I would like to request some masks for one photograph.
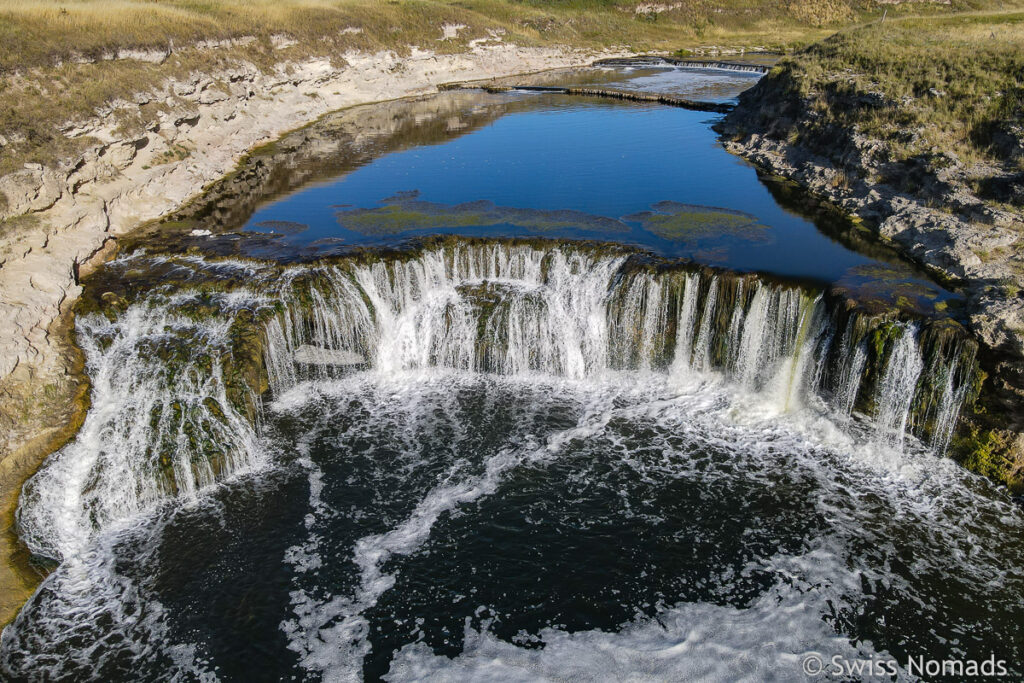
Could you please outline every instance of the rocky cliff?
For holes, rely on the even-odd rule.
[[[69,123],[64,134],[70,137],[89,136],[101,141],[84,154],[53,169],[32,165],[0,178],[0,189],[5,199],[0,205],[0,290],[4,295],[0,313],[0,386],[10,400],[14,384],[44,385],[61,369],[52,327],[78,294],[78,279],[111,252],[117,237],[150,220],[166,215],[228,172],[247,151],[332,110],[361,103],[431,92],[441,83],[581,64],[594,57],[579,52],[499,46],[475,49],[462,55],[440,55],[414,50],[404,59],[392,53],[348,55],[342,67],[323,59],[281,66],[271,74],[246,64],[219,73],[195,73],[185,80],[168,80],[160,91],[136,93],[86,122]],[[140,116],[145,109],[157,110],[154,120],[141,134],[124,135],[123,120]]]
[[[1024,473],[1024,299],[1021,295],[1024,284],[1024,211],[1013,199],[1012,165],[981,168],[961,161],[955,153],[936,148],[909,158],[901,157],[893,141],[865,132],[860,120],[889,116],[895,121],[910,102],[890,99],[878,88],[873,92],[857,85],[852,69],[821,75],[810,84],[800,56],[784,61],[741,97],[739,105],[719,126],[726,148],[776,175],[791,179],[858,218],[864,226],[967,296],[970,327],[983,346],[983,365],[988,373],[984,397],[962,437],[961,457],[976,470],[1017,485]],[[981,195],[978,175],[1005,182],[1010,192],[999,201]],[[899,131],[913,137],[914,130]]]

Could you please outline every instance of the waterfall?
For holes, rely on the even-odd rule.
[[[818,340],[825,332],[822,323],[823,317],[820,297],[811,300],[804,296],[798,301],[791,295],[786,304],[792,310],[796,306],[796,334],[793,340],[791,350],[782,364],[775,381],[777,404],[785,411],[791,410],[799,405],[803,398],[801,388],[805,386],[816,386],[820,378],[822,365],[814,356]]]
[[[673,376],[678,377],[683,373],[689,371],[694,339],[693,338],[696,321],[699,279],[698,275],[693,273],[687,273],[683,283],[683,292],[676,318],[676,343],[671,370]]]
[[[637,57],[613,58],[602,59],[595,62],[595,66],[648,67],[674,67],[688,69],[713,69],[745,72],[763,74],[768,72],[771,68],[765,65],[730,61],[670,58],[655,56],[639,56]]]
[[[844,329],[839,352],[836,357],[836,363],[839,367],[834,394],[833,404],[839,414],[843,416],[848,416],[852,413],[861,385],[862,378],[867,361],[867,340],[857,339],[855,319],[851,319],[850,323]]]
[[[87,356],[92,388],[92,406],[76,439],[51,457],[23,489],[18,518],[23,537],[34,554],[65,559],[84,547],[96,532],[149,509],[170,496],[194,500],[199,490],[214,483],[220,475],[253,469],[262,462],[253,424],[230,401],[222,365],[215,360],[229,348],[230,318],[199,322],[178,314],[175,309],[192,301],[188,295],[167,301],[148,301],[130,306],[114,323],[97,314],[78,319],[79,339]]]
[[[740,344],[740,340],[745,314],[743,303],[743,299],[745,280],[740,279],[737,283],[737,287],[735,299],[729,325],[727,348],[728,357],[727,362],[730,367],[735,367],[739,359]]]
[[[731,62],[719,61],[683,60],[672,60],[670,63],[677,67],[689,69],[712,69],[736,71],[763,74],[767,73],[771,68],[763,65]]]
[[[294,362],[295,351],[301,346],[352,351],[363,356],[367,364],[382,372],[440,367],[506,374],[546,372],[580,379],[606,367],[610,349],[605,310],[609,287],[624,258],[599,258],[579,252],[545,251],[520,246],[500,245],[429,251],[414,260],[353,265],[350,271],[335,267],[314,269],[305,280],[289,282],[282,296],[289,306],[267,333],[266,364],[272,387],[280,392],[299,378],[314,379],[330,371],[322,367],[310,369]],[[664,327],[663,301],[659,292],[645,293],[640,282],[633,299],[623,303],[627,312],[640,327],[649,331],[649,346]],[[333,316],[340,318],[335,325],[318,323]],[[645,304],[650,301],[649,321],[643,322]],[[615,339],[623,349],[621,333]]]
[[[359,370],[381,373],[442,369],[523,376],[538,373],[582,380],[632,372],[663,373],[672,379],[712,373],[782,411],[824,410],[844,421],[855,410],[866,414],[881,440],[900,448],[910,436],[941,454],[948,446],[975,370],[974,342],[950,326],[932,334],[928,324],[867,315],[817,292],[756,277],[665,262],[619,248],[498,241],[448,240],[382,258],[367,255],[275,270],[270,277],[233,262],[200,268],[216,280],[206,293],[199,275],[186,276],[177,292],[165,286],[118,312],[80,317],[77,329],[93,384],[93,405],[77,438],[53,456],[25,488],[19,515],[20,530],[34,553],[61,559],[75,553],[99,530],[115,526],[172,498],[190,499],[218,480],[262,466],[258,413],[262,391],[278,396],[303,382],[326,380]],[[193,256],[190,261],[150,260],[168,269],[198,268]]]
[[[938,454],[943,455],[948,448],[962,407],[970,385],[964,382],[957,386],[952,377],[961,369],[960,360],[956,359],[949,369],[949,378],[942,385],[942,396],[936,412],[932,440],[933,450]],[[969,361],[973,361],[973,348]]]
[[[884,375],[878,386],[876,421],[882,438],[896,445],[901,445],[905,436],[907,424],[910,418],[910,406],[915,397],[917,382],[924,368],[924,364],[917,342],[917,326],[910,324],[896,326],[899,336],[886,364]]]
[[[953,336],[953,343],[944,345],[940,343],[933,346],[933,357],[940,359],[926,364],[931,380],[930,384],[934,392],[939,394],[929,407],[927,418],[932,418],[931,445],[936,454],[944,455],[950,444],[960,414],[971,388],[971,377],[975,363],[977,348],[975,344],[965,344],[964,340]],[[953,361],[944,363],[941,359],[951,357]]]
[[[542,373],[581,379],[618,371],[664,371],[674,377],[704,373],[717,373],[787,411],[800,408],[811,397],[843,419],[858,408],[867,412],[882,440],[899,447],[908,433],[930,442],[938,453],[946,448],[966,393],[974,358],[964,360],[963,345],[938,350],[925,366],[920,325],[831,307],[824,295],[797,287],[712,270],[652,269],[638,257],[566,245],[539,247],[518,243],[457,243],[387,260],[310,268],[303,277],[290,279],[280,293],[287,310],[267,327],[266,366],[272,388],[280,392],[300,381],[351,370],[348,363],[310,365],[296,360],[301,350],[313,347],[325,353],[350,353],[365,360],[365,366],[381,372],[439,367],[510,375]],[[884,336],[877,358],[867,353],[870,333]]]
[[[712,337],[712,328],[716,307],[719,283],[717,276],[713,276],[710,283],[706,297],[699,330],[690,368],[704,373],[710,369],[710,360]]]

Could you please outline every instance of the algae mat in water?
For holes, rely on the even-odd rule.
[[[729,237],[746,241],[765,242],[771,241],[770,228],[760,223],[756,217],[745,212],[717,207],[712,207],[668,201],[663,201],[652,205],[653,211],[639,213],[626,216],[624,220],[639,223],[643,229],[661,238],[675,242],[691,244],[699,241]]]
[[[410,232],[444,229],[512,225],[533,232],[545,233],[569,230],[590,233],[622,233],[631,231],[631,223],[662,239],[685,244],[726,237],[748,241],[766,242],[771,240],[770,229],[757,221],[756,217],[740,211],[667,201],[658,202],[651,207],[652,211],[637,213],[618,219],[572,210],[548,210],[499,206],[484,200],[451,205],[420,200],[414,191],[385,199],[378,208],[343,208],[335,213],[339,227],[366,235],[392,236]]]
[[[342,228],[366,235],[395,235],[407,232],[436,229],[514,225],[533,232],[547,232],[563,230],[577,230],[591,232],[628,232],[628,226],[618,220],[571,210],[543,210],[498,206],[489,201],[477,201],[451,205],[420,200],[417,192],[409,192],[383,200],[382,206],[368,209],[364,208],[342,209],[336,213],[338,223]]]

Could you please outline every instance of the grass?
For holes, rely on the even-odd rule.
[[[404,54],[412,45],[442,53],[467,50],[472,40],[493,38],[523,46],[566,46],[595,49],[615,46],[640,52],[658,50],[692,53],[711,46],[789,50],[817,40],[844,24],[880,14],[872,0],[693,0],[666,4],[667,11],[638,11],[639,0],[235,0],[0,0],[0,147],[0,175],[19,168],[25,163],[70,163],[93,141],[68,139],[59,129],[63,123],[87,119],[119,98],[156,88],[167,79],[198,71],[209,72],[244,61],[265,70],[283,62],[318,56],[342,63],[346,52],[391,49]],[[140,128],[155,115],[158,105],[149,105],[138,120],[124,121],[126,128]],[[169,55],[161,64],[123,58],[130,53],[147,54],[156,59]],[[465,25],[453,39],[442,40],[444,24]],[[957,0],[952,9],[969,6]],[[932,11],[949,12],[944,5]]]
[[[871,0],[690,0],[663,4],[659,12],[638,0],[248,0],[0,0],[0,141],[0,175],[22,168],[23,163],[72,164],[94,141],[86,137],[70,138],[61,130],[68,122],[84,121],[134,93],[155,90],[169,78],[197,72],[212,72],[245,62],[267,71],[284,62],[324,56],[341,65],[347,52],[391,49],[405,54],[412,45],[442,53],[465,51],[474,39],[495,39],[524,46],[566,46],[593,49],[616,47],[638,52],[661,51],[694,54],[711,47],[790,50],[810,44],[853,22],[879,18],[882,10]],[[896,31],[895,17],[914,12],[940,15],[1002,4],[995,0],[953,0],[952,6],[915,3],[888,7],[887,31]],[[141,131],[165,105],[154,103],[120,122],[124,131]],[[828,40],[811,53],[823,62],[843,60],[844,41],[853,37]],[[445,24],[464,25],[455,38],[443,39]],[[917,40],[910,20],[898,40]],[[131,54],[148,55],[161,63],[124,57]],[[1008,44],[1021,35],[1007,32],[1000,42]],[[879,38],[877,51],[884,57],[885,42]],[[979,24],[973,31],[980,37],[986,29]]]
[[[734,118],[743,133],[758,131],[799,145],[829,159],[846,174],[835,179],[838,186],[862,176],[894,186],[928,205],[976,222],[977,214],[963,210],[962,198],[973,193],[993,207],[1024,218],[1024,4],[1015,1],[999,12],[974,12],[951,16],[897,16],[845,29],[780,61],[757,86],[744,95]],[[955,438],[953,452],[967,468],[1008,485],[1014,493],[1024,490],[1024,459],[1015,441],[1020,429],[1012,409],[1016,385],[1006,379],[985,384],[984,402],[976,406]],[[1022,253],[1020,245],[975,250],[984,264],[1020,264]],[[988,297],[1012,299],[1020,296],[1024,279],[1019,276],[985,284]],[[979,375],[977,387],[981,390],[984,375]]]
[[[792,125],[775,133],[836,159],[848,158],[852,147],[848,137],[844,145],[841,131],[854,131],[885,144],[877,159],[895,163],[884,180],[911,192],[950,167],[964,167],[973,190],[988,200],[1012,201],[1012,182],[997,182],[1024,171],[1024,15],[1019,2],[1014,12],[892,19],[842,31],[783,60],[762,85],[775,91],[774,97],[787,100],[792,105],[782,118]],[[803,107],[803,114],[795,114],[794,107]]]
[[[167,50],[169,46],[184,47],[203,41],[251,39],[260,46],[273,49],[272,37],[287,36],[297,44],[289,49],[323,51],[366,50],[413,45],[455,50],[468,39],[486,37],[486,29],[503,29],[517,44],[561,44],[597,47],[615,44],[643,44],[679,48],[679,42],[699,43],[701,39],[734,38],[742,42],[754,39],[776,45],[782,40],[806,40],[809,27],[835,26],[854,17],[852,0],[810,0],[789,5],[768,0],[720,0],[683,3],[662,13],[637,14],[637,3],[626,0],[459,0],[448,2],[432,0],[220,0],[31,0],[8,0],[0,6],[0,72],[5,73],[84,57],[96,59],[125,50]],[[455,40],[440,41],[442,24],[466,25]]]

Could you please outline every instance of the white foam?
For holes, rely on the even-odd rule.
[[[476,630],[466,621],[463,652],[453,659],[436,655],[423,643],[408,644],[398,652],[385,679],[391,681],[568,681],[721,681],[727,683],[743,681],[789,681],[801,679],[801,659],[811,652],[823,655],[826,662],[835,654],[851,660],[883,657],[867,644],[855,648],[821,619],[824,606],[821,594],[804,594],[778,586],[749,607],[741,608],[703,603],[689,603],[662,610],[653,618],[641,618],[622,626],[617,633],[594,630],[571,633],[555,628],[542,629],[529,649],[499,639],[486,629]]]
[[[172,514],[136,520],[136,525],[98,534],[86,548],[66,560],[46,578],[12,624],[5,628],[0,639],[0,672],[11,674],[13,669],[34,679],[68,678],[67,672],[76,672],[70,677],[82,680],[94,678],[100,670],[123,670],[125,660],[134,663],[134,675],[142,677],[158,675],[166,680],[191,680],[211,683],[219,679],[207,663],[200,644],[175,640],[170,633],[168,612],[155,596],[147,581],[156,576],[155,570],[136,580],[118,571],[118,565],[128,553],[137,565],[153,568],[157,566],[157,539],[165,525],[174,518]],[[49,673],[55,665],[65,675],[59,676]],[[53,646],[58,648],[61,656],[55,660]],[[132,550],[127,553],[119,544],[127,544]],[[88,636],[96,639],[81,643]]]
[[[439,521],[495,493],[522,466],[541,466],[582,443],[601,439],[616,466],[632,467],[654,486],[672,477],[737,478],[770,488],[778,468],[794,468],[824,493],[812,504],[829,526],[828,542],[800,557],[777,557],[770,569],[791,577],[745,609],[700,603],[663,607],[654,619],[639,618],[616,633],[569,633],[552,626],[541,633],[545,650],[526,650],[467,625],[465,653],[454,661],[435,658],[421,645],[409,645],[396,657],[392,675],[404,678],[601,678],[605,673],[643,678],[688,677],[733,680],[772,678],[763,662],[778,659],[788,680],[796,657],[807,650],[852,653],[821,618],[827,607],[861,591],[857,575],[843,564],[852,542],[886,543],[856,506],[861,499],[910,524],[925,549],[947,549],[964,560],[956,567],[984,586],[1020,585],[1019,568],[984,543],[995,526],[1023,529],[1020,513],[949,462],[935,457],[902,430],[921,369],[917,360],[902,375],[893,367],[882,382],[881,420],[848,418],[851,390],[846,385],[836,412],[811,391],[825,361],[816,355],[826,332],[820,300],[784,287],[753,283],[749,306],[728,302],[722,282],[688,275],[673,283],[645,271],[622,275],[622,259],[504,245],[429,251],[415,259],[355,267],[289,270],[266,295],[239,291],[215,295],[225,315],[199,324],[171,310],[197,296],[190,291],[133,305],[114,324],[96,316],[80,320],[93,382],[93,406],[77,440],[54,456],[26,488],[19,519],[33,551],[67,560],[46,585],[73,604],[72,614],[118,609],[117,601],[137,599],[159,613],[160,605],[112,572],[100,573],[88,567],[113,564],[113,536],[148,525],[171,497],[145,448],[172,434],[181,448],[174,469],[178,502],[202,502],[204,489],[218,480],[204,457],[192,458],[178,424],[153,423],[154,407],[164,417],[175,402],[199,406],[215,400],[228,419],[200,426],[234,449],[226,476],[267,466],[264,438],[227,401],[218,364],[207,374],[190,365],[170,382],[148,343],[186,333],[196,340],[195,349],[226,348],[233,313],[280,298],[287,309],[267,326],[267,366],[275,394],[269,409],[278,417],[320,410],[328,420],[332,408],[358,395],[369,418],[363,429],[391,427],[401,470],[424,467],[420,441],[440,417],[462,429],[453,394],[461,387],[490,383],[532,398],[541,412],[549,395],[578,407],[576,426],[551,433],[523,433],[475,465],[453,461],[388,530],[363,537],[351,549],[359,580],[349,591],[333,594],[316,580],[329,561],[321,521],[340,513],[324,503],[324,472],[309,458],[311,434],[285,446],[307,470],[310,490],[305,539],[288,549],[283,559],[296,570],[291,616],[281,626],[304,668],[329,680],[359,680],[369,646],[367,613],[397,581],[388,561],[412,555],[425,545]],[[373,360],[369,371],[329,374],[327,364],[315,364],[311,373],[296,366],[295,353],[305,348]],[[650,427],[648,449],[661,449],[662,462],[644,462],[612,424],[625,422]],[[716,311],[726,314],[733,351],[723,367],[711,367]],[[313,271],[329,284],[310,291],[313,313],[293,304],[294,284]],[[189,260],[188,267],[225,276],[256,275],[259,268],[230,262],[210,263]],[[478,343],[481,287],[484,298],[501,293],[483,327],[489,342],[486,368]],[[201,648],[174,645],[174,656],[202,673]],[[920,360],[915,334],[905,334],[896,357]],[[697,460],[703,449],[730,456],[708,471]],[[687,324],[673,341],[667,330],[670,316]],[[951,414],[956,391],[942,395],[942,415]],[[877,442],[874,421],[899,437]]]
[[[493,494],[507,473],[525,463],[536,463],[555,456],[563,445],[574,439],[582,439],[599,432],[612,416],[608,396],[599,394],[575,427],[550,435],[543,443],[529,442],[519,449],[503,450],[487,459],[482,473],[462,479],[456,478],[462,463],[454,466],[436,487],[421,500],[407,519],[389,532],[360,538],[355,544],[353,560],[360,570],[359,585],[352,596],[335,596],[326,601],[317,601],[305,590],[294,591],[291,596],[295,618],[285,621],[281,626],[289,638],[289,647],[300,654],[302,666],[308,670],[321,672],[326,680],[359,680],[363,658],[369,650],[369,643],[365,640],[370,626],[362,613],[377,603],[380,597],[394,585],[395,577],[381,569],[391,557],[411,554],[426,541],[439,518],[460,506]],[[309,566],[311,561],[303,556],[304,566]],[[407,389],[412,385],[406,382],[401,385]]]

